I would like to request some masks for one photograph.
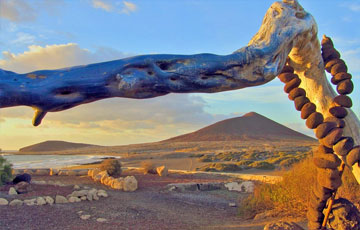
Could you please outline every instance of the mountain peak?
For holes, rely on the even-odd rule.
[[[261,115],[255,112],[249,112],[245,114],[241,117],[248,117],[257,116],[261,116]]]

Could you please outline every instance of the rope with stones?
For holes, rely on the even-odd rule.
[[[341,178],[342,172],[339,167],[345,158],[348,166],[352,166],[360,160],[360,146],[354,146],[354,140],[350,137],[343,136],[343,130],[345,123],[342,119],[347,116],[347,112],[346,108],[352,107],[352,99],[346,95],[353,91],[353,84],[351,80],[352,76],[347,71],[347,67],[344,61],[340,58],[340,54],[334,47],[333,43],[330,38],[325,37],[322,41],[322,55],[324,62],[326,71],[332,74],[331,82],[337,86],[336,89],[339,95],[334,98],[331,108],[329,110],[330,116],[324,119],[323,115],[316,111],[316,105],[309,100],[306,96],[306,91],[299,87],[301,81],[297,74],[294,73],[294,69],[290,66],[286,64],[278,77],[285,84],[284,91],[288,94],[288,98],[294,102],[296,110],[301,111],[301,118],[306,120],[306,126],[311,129],[315,129],[315,135],[319,140],[320,144],[314,154],[313,160],[317,170],[317,182],[313,187],[310,197],[307,214],[308,222],[308,229],[320,229],[324,218],[323,210],[326,206],[328,200],[342,184]]]

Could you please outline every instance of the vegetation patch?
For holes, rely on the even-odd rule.
[[[2,185],[8,182],[12,179],[12,170],[11,165],[6,159],[1,156],[0,157],[0,185]]]

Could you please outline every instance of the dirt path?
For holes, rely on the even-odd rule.
[[[99,189],[104,189],[109,193],[109,198],[102,198],[98,201],[86,201],[78,203],[61,204],[41,206],[24,206],[18,207],[0,206],[0,229],[33,230],[49,229],[58,230],[79,230],[86,229],[101,230],[124,229],[227,229],[255,229],[263,229],[265,222],[254,222],[241,220],[237,215],[237,208],[228,206],[230,202],[237,202],[241,195],[239,193],[222,190],[185,192],[171,192],[163,188],[168,184],[173,183],[216,181],[222,181],[228,179],[223,177],[212,177],[174,174],[167,177],[159,177],[155,175],[135,175],[139,182],[139,190],[130,193],[113,190],[92,181],[87,177],[73,177],[65,176],[49,177],[34,177],[34,180],[55,180],[71,185],[89,186]],[[89,220],[81,220],[80,215],[91,215]],[[104,218],[108,221],[101,223],[97,222],[96,218]],[[54,196],[56,191],[51,191]]]

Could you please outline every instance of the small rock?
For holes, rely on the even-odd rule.
[[[45,200],[47,204],[53,205],[54,203],[54,199],[53,198],[49,196],[45,196]]]
[[[20,194],[29,192],[31,189],[31,185],[27,182],[23,181],[21,182],[20,182],[14,186],[14,187],[17,192],[18,193]]]
[[[36,204],[35,201],[36,203],[36,199],[35,198],[33,199],[25,200],[23,201],[25,205],[30,206],[32,206]]]
[[[55,203],[58,204],[68,203],[68,201],[65,197],[60,195],[56,195],[55,199]]]
[[[0,198],[0,206],[3,205],[8,205],[9,202],[5,199],[4,198]]]
[[[10,188],[8,192],[9,195],[17,195],[18,194],[14,187],[10,187]]]
[[[87,199],[87,197],[85,196],[83,196],[79,198],[83,201]]]
[[[77,197],[71,196],[70,196],[68,200],[70,203],[79,202],[81,201],[81,199]]]
[[[45,199],[42,197],[37,197],[36,202],[38,206],[45,205],[47,203]]]
[[[106,222],[108,220],[104,218],[97,218],[96,221],[99,222]]]
[[[89,190],[84,190],[86,189],[72,192],[71,196],[77,197],[86,196],[88,194]]]
[[[86,220],[90,218],[92,216],[90,215],[82,215],[79,217],[83,220]]]
[[[168,169],[164,164],[163,166],[157,167],[156,170],[159,176],[167,176],[168,174]]]
[[[114,189],[123,190],[124,186],[124,178],[120,177],[121,178],[114,179],[114,180],[111,187]]]
[[[22,201],[18,199],[14,199],[16,200],[12,200],[9,204],[11,206],[19,206],[23,205],[23,201]]]
[[[18,175],[13,179],[13,183],[16,184],[22,181],[26,181],[24,182],[30,183],[31,181],[31,175],[27,173],[23,173],[23,174]]]
[[[305,230],[294,222],[285,222],[281,221],[277,223],[270,223],[266,225],[265,224],[264,230]]]
[[[229,207],[237,207],[236,203],[232,202],[230,204],[229,202]]]
[[[133,176],[127,176],[126,178],[125,176],[124,183],[124,191],[128,191],[132,192],[135,191],[138,187],[138,183],[135,177]]]
[[[79,190],[80,188],[80,186],[78,185],[74,185],[73,189],[75,190]]]
[[[97,196],[102,197],[108,197],[108,195],[106,191],[104,190],[98,190],[97,192]]]

